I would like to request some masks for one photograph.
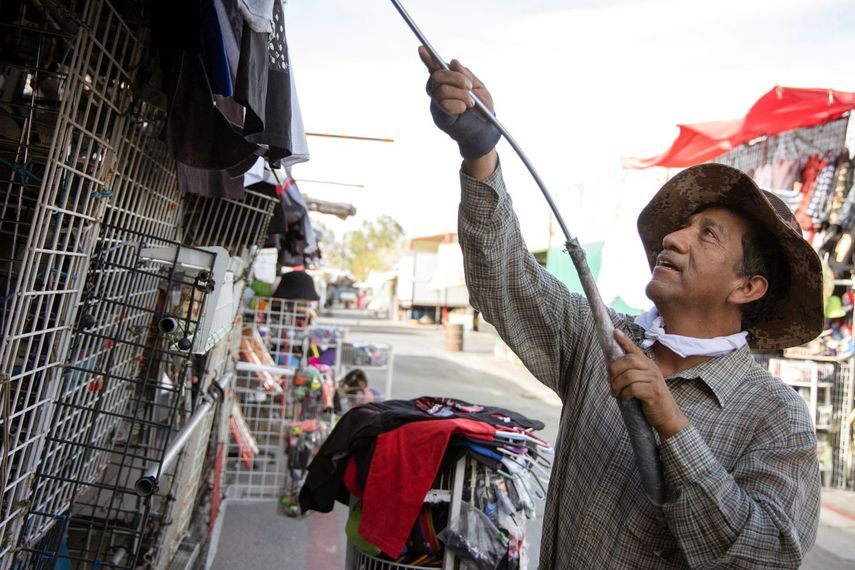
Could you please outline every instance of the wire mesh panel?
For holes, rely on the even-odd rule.
[[[104,190],[100,231],[90,256],[70,350],[58,393],[45,451],[38,470],[27,525],[21,537],[21,550],[33,565],[62,553],[78,567],[99,561],[118,567],[133,567],[142,552],[148,561],[157,553],[156,543],[168,504],[171,476],[161,476],[159,492],[151,498],[139,498],[133,486],[147,468],[159,464],[170,437],[190,411],[195,392],[185,390],[192,375],[190,354],[206,298],[214,286],[210,276],[217,255],[209,251],[180,245],[178,241],[181,216],[173,163],[158,137],[166,115],[159,106],[138,97],[124,124],[117,128],[117,157],[109,190]],[[54,525],[63,528],[59,543],[54,532],[44,533]]]
[[[17,6],[16,18],[4,27],[4,59],[18,66],[12,92],[4,92],[17,106],[4,108],[3,119],[3,178],[9,191],[3,195],[3,230],[14,239],[3,242],[3,337],[0,346],[0,369],[5,374],[4,397],[10,412],[2,421],[5,460],[1,471],[4,497],[0,518],[0,558],[5,564],[29,496],[27,484],[38,458],[53,396],[69,344],[75,308],[83,287],[89,259],[106,205],[104,198],[110,195],[119,133],[131,102],[130,73],[139,59],[140,44],[111,6],[100,0],[92,0],[77,11],[49,3],[40,13],[30,4]],[[23,29],[37,21],[43,22],[42,30],[31,32]]]
[[[271,297],[253,297],[243,312],[243,320],[245,329],[244,346],[247,337],[257,335],[263,343],[263,348],[273,357],[270,362],[257,361],[258,358],[264,358],[264,351],[259,350],[255,357],[242,349],[242,357],[245,361],[286,366],[298,366],[303,355],[303,343],[308,334],[313,312],[307,303]]]
[[[122,136],[122,166],[114,177],[114,194],[109,203],[87,277],[72,344],[57,400],[49,446],[46,452],[35,494],[35,509],[54,513],[73,498],[75,482],[92,480],[103,467],[112,432],[125,416],[125,409],[135,387],[135,378],[146,361],[145,354],[151,325],[159,314],[156,309],[164,282],[163,265],[141,258],[143,246],[168,245],[176,233],[176,203],[171,192],[172,178],[162,145],[153,144],[134,121]],[[86,462],[75,466],[75,480],[62,482],[53,479],[61,469],[68,471],[75,462]],[[84,445],[95,446],[88,454],[81,451]],[[146,184],[146,191],[140,191],[136,184]]]
[[[240,201],[231,199],[209,198],[196,195],[185,195],[184,243],[201,246],[215,244],[226,248],[232,256],[247,256],[246,251],[253,247],[260,248],[265,238],[269,222],[277,203],[276,199],[251,190],[246,190],[244,200]]]
[[[318,345],[340,345],[341,331],[313,329],[311,325],[313,312],[307,303],[270,297],[252,297],[243,311],[243,335],[241,339],[240,362],[237,366],[236,396],[230,420],[231,438],[225,469],[226,496],[230,498],[279,498],[281,513],[291,516],[298,516],[297,496],[304,480],[308,464],[328,434],[333,420],[335,381],[334,368],[321,362]]]
[[[174,558],[186,536],[200,484],[204,480],[202,469],[205,464],[205,458],[208,447],[208,442],[215,413],[212,408],[196,429],[191,439],[184,447],[181,460],[177,468],[174,478],[175,483],[171,490],[171,502],[164,518],[169,521],[157,543],[158,551],[153,567],[158,570],[166,568]]]
[[[832,399],[835,415],[832,419],[833,424],[838,425],[840,429],[832,433],[833,464],[832,479],[832,486],[839,488],[848,488],[855,487],[855,476],[853,472],[852,449],[852,426],[853,402],[855,395],[855,372],[852,359],[847,359],[838,365]]]
[[[115,565],[131,568],[139,552],[156,551],[156,547],[145,540],[155,539],[168,504],[169,481],[161,475],[158,495],[146,500],[137,495],[134,485],[147,469],[161,461],[171,434],[181,425],[192,405],[192,361],[190,353],[207,287],[198,280],[204,271],[194,274],[182,271],[180,260],[185,247],[145,234],[104,224],[104,236],[122,234],[122,246],[102,255],[108,248],[101,247],[91,268],[83,305],[95,319],[91,327],[80,327],[75,333],[71,359],[57,403],[46,450],[37,475],[35,497],[26,529],[24,549],[43,557],[56,551],[56,545],[36,543],[44,528],[54,523],[58,515],[68,515],[67,541],[71,559],[85,564],[101,559],[114,549],[123,548],[128,555]],[[173,248],[175,259],[169,262],[144,257],[154,244]],[[194,249],[195,254],[210,256],[209,267],[214,264],[214,254]],[[124,287],[116,289],[115,280],[124,281]],[[101,245],[114,242],[103,238]],[[116,291],[125,291],[119,300]]]
[[[243,499],[252,498],[278,498],[282,495],[288,473],[285,451],[286,441],[286,403],[284,387],[288,375],[277,375],[281,390],[271,391],[259,386],[261,381],[254,370],[241,370],[239,364],[236,376],[235,394],[236,398],[232,408],[230,423],[231,438],[227,450],[224,474],[226,497]]]

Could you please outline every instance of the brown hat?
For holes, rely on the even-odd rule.
[[[810,342],[823,331],[822,272],[820,260],[814,249],[803,237],[798,223],[789,208],[775,194],[759,189],[752,179],[741,171],[725,165],[709,163],[687,168],[665,183],[640,214],[637,222],[638,230],[652,271],[666,235],[680,228],[687,218],[705,206],[720,205],[729,207],[762,224],[773,236],[785,254],[790,275],[790,289],[788,294],[779,300],[765,313],[758,316],[749,330],[752,347],[758,349],[780,349]]]

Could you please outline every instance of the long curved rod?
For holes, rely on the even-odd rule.
[[[545,184],[515,139],[480,99],[470,91],[475,106],[500,132],[520,158],[536,182],[556,219],[565,237],[565,246],[572,260],[589,303],[595,323],[599,342],[608,363],[612,362],[624,354],[613,336],[614,327],[587,263],[584,250],[570,232]],[[664,498],[664,484],[656,439],[653,430],[646,421],[639,400],[633,399],[628,401],[618,400],[620,413],[626,426],[645,494],[654,505],[661,506]],[[390,0],[396,9],[419,40],[442,68],[448,70],[449,66],[424,35],[398,0]]]

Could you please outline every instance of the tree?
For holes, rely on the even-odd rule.
[[[336,237],[335,232],[320,221],[313,218],[312,223],[313,228],[316,232],[318,239],[325,266],[332,268],[339,269],[348,270],[347,255],[344,242]]]
[[[397,261],[404,244],[405,236],[404,230],[396,220],[384,214],[375,220],[365,220],[359,229],[349,232],[345,235],[344,246],[347,266],[354,278],[361,281],[366,279],[370,271],[387,271],[392,269]]]

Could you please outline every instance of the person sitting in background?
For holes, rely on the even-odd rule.
[[[352,408],[364,405],[375,401],[377,395],[368,385],[368,379],[364,371],[360,369],[354,369],[347,373],[339,382],[338,393],[339,398],[346,398],[348,403],[348,408]]]

